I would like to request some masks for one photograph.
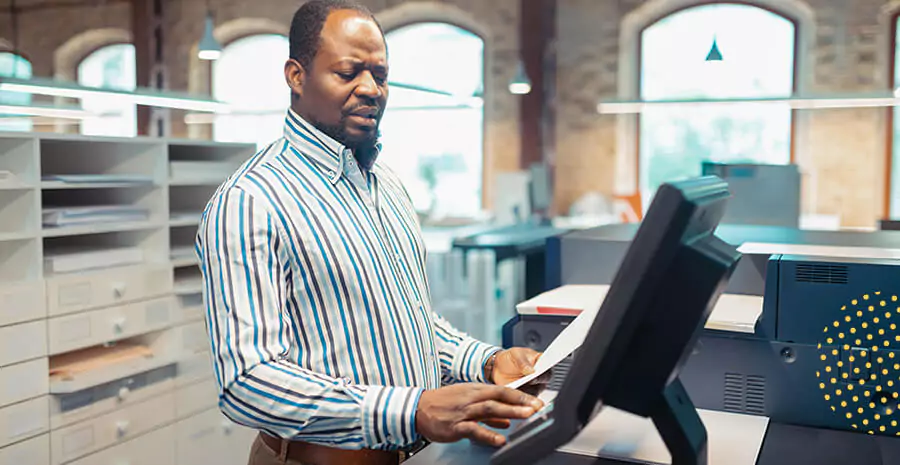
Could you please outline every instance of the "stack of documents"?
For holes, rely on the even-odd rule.
[[[149,209],[137,206],[119,205],[110,205],[106,206],[51,207],[42,209],[42,221],[44,226],[56,227],[97,223],[146,221],[149,217]]]
[[[42,178],[43,181],[52,181],[70,184],[93,183],[131,183],[140,184],[153,182],[153,178],[147,175],[131,174],[56,174],[54,175],[44,175]]]
[[[46,252],[44,258],[44,270],[49,273],[68,273],[93,269],[117,267],[141,263],[144,259],[143,250],[138,247],[122,247],[97,250],[73,249],[59,249]]]

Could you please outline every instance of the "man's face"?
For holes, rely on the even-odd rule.
[[[352,10],[336,10],[331,13],[322,28],[320,47],[310,67],[304,71],[300,88],[293,88],[300,96],[300,102],[296,102],[302,115],[318,128],[339,142],[354,150],[358,158],[371,152],[378,138],[378,127],[386,106],[388,94],[387,77],[388,73],[387,56],[384,39],[376,24],[370,19]]]

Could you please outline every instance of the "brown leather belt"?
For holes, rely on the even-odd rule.
[[[381,451],[368,449],[354,450],[340,449],[298,441],[287,441],[277,438],[265,433],[260,433],[261,440],[277,454],[291,462],[296,462],[306,465],[398,465],[401,459],[402,452]]]

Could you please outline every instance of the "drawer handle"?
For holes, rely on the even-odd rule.
[[[121,298],[125,296],[126,289],[127,287],[125,283],[124,283],[118,282],[120,283],[113,283],[112,287],[115,298]]]
[[[130,391],[129,387],[125,386],[124,386],[119,389],[117,397],[118,396],[119,401],[125,401],[129,395]]]
[[[119,335],[120,335],[124,332],[126,324],[126,320],[123,316],[123,318],[120,318],[113,321],[113,330],[114,334]]]
[[[116,430],[118,438],[123,438],[128,432],[129,422],[127,421],[121,421],[116,423]]]

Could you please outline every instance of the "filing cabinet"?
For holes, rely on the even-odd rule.
[[[0,367],[47,356],[47,320],[40,320],[31,322],[17,324],[0,328]]]
[[[174,313],[174,298],[170,296],[142,301],[74,314],[57,317],[49,319],[49,353],[53,355],[114,341],[163,329],[173,323]]]
[[[0,288],[0,327],[47,318],[47,313],[45,303],[44,280],[34,280],[15,283],[4,282]]]
[[[172,268],[161,264],[126,267],[111,271],[107,270],[69,275],[60,275],[47,278],[47,308],[49,316],[57,316],[92,309],[115,305],[171,294],[173,282]]]
[[[116,410],[98,417],[80,422],[52,431],[50,436],[51,442],[51,465],[61,465],[111,446],[119,444],[171,422],[175,419],[175,409],[174,394],[170,392],[160,396]]]
[[[5,447],[20,441],[45,433],[49,430],[49,400],[47,395],[0,408],[0,447]]]
[[[50,465],[50,459],[49,434],[43,434],[41,435],[0,449],[0,465]]]

